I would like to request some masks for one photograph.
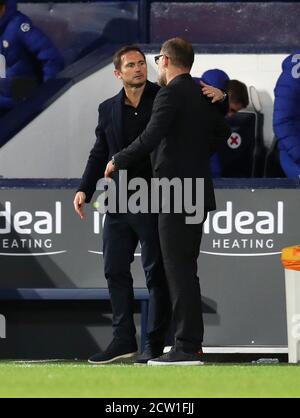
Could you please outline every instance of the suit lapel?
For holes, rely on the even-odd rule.
[[[120,150],[124,148],[123,130],[122,127],[123,122],[122,118],[123,110],[123,96],[124,98],[123,90],[121,90],[121,91],[116,97],[112,107],[112,125],[115,138],[116,142],[117,143]]]

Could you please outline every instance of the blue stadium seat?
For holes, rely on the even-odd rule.
[[[221,167],[221,177],[233,178],[237,177],[239,178],[262,177],[264,168],[265,150],[262,133],[263,122],[264,118],[263,114],[252,110],[254,111],[249,111],[239,112],[228,119],[230,125],[232,130],[232,134],[229,140],[221,146],[218,153],[219,155]]]

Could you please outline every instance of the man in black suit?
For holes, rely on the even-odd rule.
[[[103,237],[104,267],[110,295],[113,314],[113,340],[104,352],[91,357],[89,362],[95,364],[104,364],[133,357],[137,351],[136,332],[133,315],[134,311],[134,304],[133,281],[130,269],[138,242],[141,246],[141,257],[149,293],[149,304],[147,338],[145,349],[141,356],[137,358],[137,362],[145,363],[150,359],[163,353],[165,335],[169,325],[171,310],[169,300],[168,289],[163,268],[158,233],[158,219],[156,214],[146,213],[133,214],[129,213],[107,213],[104,226]],[[147,81],[147,67],[144,53],[138,47],[132,46],[122,48],[114,56],[115,76],[122,81],[124,87],[119,94],[101,104],[99,108],[99,119],[96,131],[97,140],[92,150],[78,191],[75,197],[74,203],[75,209],[82,219],[84,217],[84,204],[90,202],[95,191],[98,180],[103,177],[106,165],[113,155],[131,143],[144,129],[150,118],[154,99],[159,89],[157,85]],[[128,182],[133,178],[140,177],[149,182],[152,176],[150,157],[146,156],[128,172]],[[119,176],[115,175],[115,182],[119,185]]]
[[[159,82],[163,87],[158,93],[154,102],[152,115],[149,123],[143,133],[125,149],[115,155],[107,166],[105,177],[111,177],[120,169],[126,169],[133,166],[150,154],[154,176],[164,178],[192,179],[194,190],[197,179],[204,179],[204,199],[203,203],[204,215],[201,223],[187,225],[185,213],[159,213],[159,234],[163,260],[171,298],[175,332],[175,344],[170,352],[148,362],[151,365],[202,365],[202,346],[204,329],[203,324],[200,287],[197,275],[197,260],[199,256],[203,225],[208,211],[215,210],[216,206],[213,186],[209,164],[210,157],[215,150],[218,142],[227,140],[230,136],[231,132],[220,112],[206,100],[201,91],[189,75],[194,61],[194,52],[192,46],[181,38],[175,38],[164,43],[160,53],[155,59],[158,65]]]
[[[130,267],[139,240],[141,245],[142,260],[149,292],[148,334],[144,352],[137,358],[137,362],[145,363],[163,353],[164,341],[169,322],[171,310],[168,301],[168,290],[162,264],[158,232],[158,218],[156,214],[147,213],[130,214],[120,213],[116,214],[108,213],[105,220],[103,240],[104,262],[105,275],[108,282],[113,313],[113,319],[114,339],[105,351],[92,357],[89,362],[100,364],[110,363],[116,360],[133,357],[137,350],[135,335],[136,331],[133,319],[133,285]],[[115,73],[116,77],[122,81],[124,87],[119,94],[101,104],[99,108],[99,122],[96,131],[97,140],[91,152],[78,192],[75,197],[74,203],[75,209],[82,219],[84,216],[84,204],[90,202],[95,191],[98,180],[103,177],[106,165],[112,156],[130,144],[138,135],[142,133],[150,119],[154,100],[160,87],[153,83],[147,81],[147,67],[144,53],[136,46],[126,46],[117,52],[114,57]],[[150,157],[146,156],[130,169],[128,173],[128,180],[139,177],[144,179],[149,183],[152,176]],[[214,101],[222,99],[222,91],[206,86],[205,93]],[[114,179],[118,185],[120,176],[116,175]]]

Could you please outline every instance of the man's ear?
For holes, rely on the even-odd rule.
[[[168,65],[170,61],[168,56],[164,55],[163,54],[162,60],[163,58],[163,65],[164,67],[168,67]]]
[[[115,77],[121,80],[122,79],[121,72],[119,70],[115,69],[114,71],[114,75],[117,76]]]

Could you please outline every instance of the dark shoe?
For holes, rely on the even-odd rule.
[[[169,352],[155,359],[149,361],[147,364],[151,366],[156,366],[167,365],[165,366],[174,365],[179,365],[190,366],[195,365],[199,366],[203,365],[203,355],[202,351],[194,353],[188,353],[172,348]]]
[[[163,353],[163,347],[157,348],[155,348],[149,345],[150,346],[146,346],[142,354],[139,355],[135,361],[135,364],[146,364],[151,360],[161,356]]]
[[[130,344],[122,343],[114,339],[108,347],[103,353],[95,354],[87,361],[91,364],[105,364],[112,363],[118,360],[127,360],[133,358],[137,353],[137,344],[135,343]]]

